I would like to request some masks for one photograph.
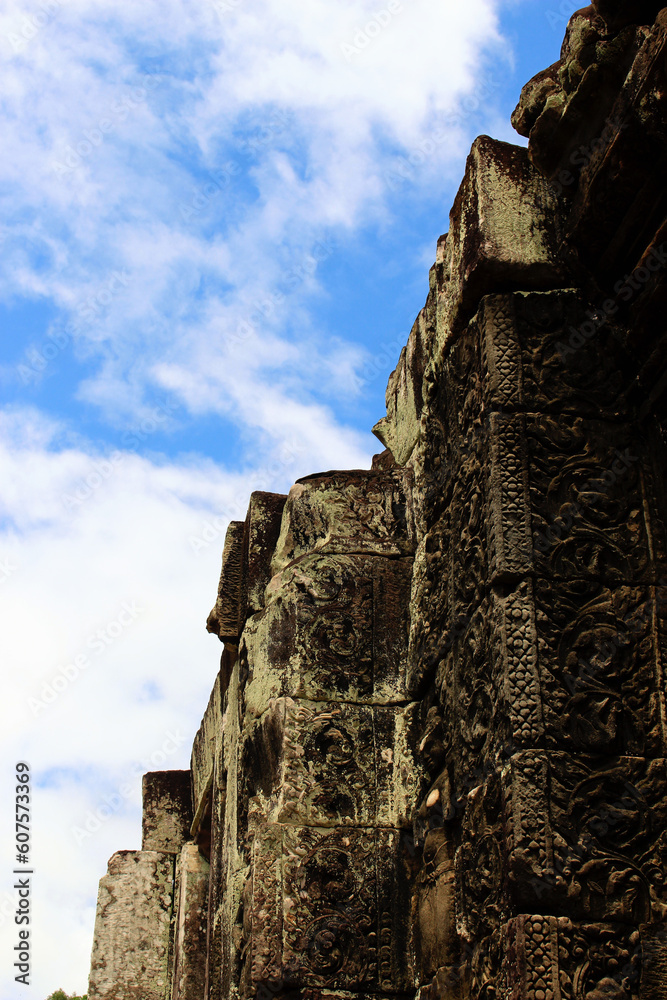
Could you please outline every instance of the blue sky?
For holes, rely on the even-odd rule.
[[[519,143],[508,122],[523,83],[557,58],[572,0],[238,0],[36,0],[6,0],[0,18],[3,160],[1,171],[0,378],[0,584],[5,681],[4,770],[17,758],[29,760],[36,777],[34,847],[36,871],[34,984],[28,991],[0,981],[0,995],[40,1000],[56,988],[85,990],[97,883],[113,850],[139,847],[140,770],[188,766],[189,748],[216,672],[220,648],[203,626],[215,594],[225,524],[244,515],[251,489],[287,490],[296,477],[324,469],[365,467],[379,447],[369,429],[383,415],[385,383],[427,293],[428,273],[474,137],[482,133]],[[0,888],[0,935],[11,942],[5,890]],[[3,795],[10,796],[11,774],[3,774]]]

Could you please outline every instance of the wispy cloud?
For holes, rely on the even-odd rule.
[[[382,7],[362,2],[246,0],[219,10],[214,3],[117,4],[68,0],[39,15],[28,4],[11,3],[0,20],[0,36],[15,39],[20,25],[36,17],[43,23],[2,65],[6,140],[12,152],[3,169],[9,250],[4,292],[48,298],[61,312],[51,336],[71,335],[75,352],[88,368],[82,397],[108,409],[112,395],[134,408],[153,392],[165,353],[195,380],[206,373],[211,357],[224,357],[224,343],[257,309],[257,303],[282,294],[282,305],[264,324],[261,355],[272,355],[271,344],[290,353],[290,315],[308,309],[319,289],[317,272],[291,284],[291,274],[326,240],[373,222],[388,208],[387,155],[409,156],[438,129],[444,140],[423,168],[437,174],[452,152],[445,138],[459,139],[451,118],[459,99],[475,88],[481,49],[498,42],[493,2],[477,0],[465,5],[417,0]],[[326,346],[315,339],[309,353],[301,343],[286,398],[306,397],[313,392],[308,353],[327,359]],[[35,371],[47,343],[26,346]],[[106,289],[118,273],[124,276],[122,294]],[[220,336],[211,338],[210,315],[217,312]],[[123,385],[131,371],[135,392],[129,398]],[[258,374],[271,378],[272,357]],[[356,43],[354,58],[344,48]]]
[[[3,758],[29,759],[35,772],[57,776],[36,790],[35,864],[41,866],[41,894],[36,902],[35,1000],[58,988],[85,990],[96,885],[112,850],[139,845],[139,791],[126,796],[92,837],[74,840],[70,828],[116,795],[135,761],[153,760],[168,731],[194,733],[216,671],[219,649],[203,623],[215,593],[224,528],[230,518],[242,518],[252,489],[287,490],[296,477],[324,468],[368,466],[375,442],[350,414],[371,383],[379,388],[398,357],[400,329],[379,327],[364,342],[348,329],[328,284],[367,239],[387,232],[386,243],[411,230],[415,208],[442,202],[442,227],[470,134],[497,118],[495,80],[505,58],[496,18],[501,0],[307,0],[5,0],[0,15],[3,157],[0,163],[1,254],[0,307],[32,310],[43,322],[18,321],[9,331],[1,376],[13,403],[0,411],[0,564],[2,663],[7,665]],[[59,678],[57,696],[37,714],[29,706]],[[88,641],[108,629],[118,634],[97,656]],[[123,605],[143,609],[127,628],[120,628]],[[166,766],[188,766],[186,742]],[[392,178],[401,162],[410,166],[398,185]],[[0,994],[14,997],[13,983],[2,981]],[[8,802],[11,790],[5,775],[0,792]]]

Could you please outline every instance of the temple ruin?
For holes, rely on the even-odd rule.
[[[649,0],[599,0],[571,17],[560,61],[527,83],[512,120],[528,149],[482,136],[475,141],[430,277],[430,291],[387,386],[387,412],[374,429],[385,449],[367,470],[325,472],[301,479],[286,496],[252,493],[246,520],[228,526],[218,596],[207,626],[224,643],[221,666],[192,751],[191,769],[145,775],[142,850],[115,853],[100,887],[88,1000],[665,1000],[667,996],[667,404],[667,8]]]

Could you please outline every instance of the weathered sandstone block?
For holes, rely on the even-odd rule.
[[[193,820],[193,828],[195,832],[200,823],[203,812],[207,805],[213,780],[213,774],[216,761],[222,754],[223,704],[223,693],[221,689],[220,674],[214,684],[202,722],[193,742],[191,761]]]
[[[107,875],[100,880],[88,995],[91,1000],[125,1000],[135,997],[139,1000],[165,1000],[168,983],[170,932],[173,898],[174,854],[151,851],[121,851],[111,857]]]
[[[467,162],[466,173],[450,214],[450,227],[445,246],[438,300],[438,345],[431,355],[438,360],[445,345],[466,326],[485,294],[515,289],[550,289],[567,285],[567,269],[560,254],[560,221],[558,200],[544,178],[531,164],[526,149],[481,136],[474,143]]]
[[[271,577],[271,565],[281,528],[282,516],[287,496],[265,492],[254,492],[251,496],[246,523],[247,545],[246,592],[246,614],[253,614],[263,609],[265,602],[265,591]]]
[[[433,336],[429,326],[429,311],[426,307],[420,313],[412,329],[406,346],[402,351],[396,368],[389,378],[386,393],[387,414],[373,427],[373,432],[390,451],[396,462],[401,466],[406,463],[418,439],[423,401],[423,387],[424,373],[427,359],[426,344]]]
[[[183,846],[177,865],[176,880],[179,887],[179,892],[176,909],[177,917],[174,936],[174,963],[172,1000],[201,1000],[205,985],[208,902],[208,884],[209,864],[194,843],[188,843]]]
[[[457,897],[459,902],[458,930],[468,940],[481,940],[514,914],[542,908],[579,921],[610,922],[635,926],[665,919],[667,896],[661,874],[667,842],[667,808],[661,790],[666,776],[665,761],[633,757],[606,758],[529,752],[514,755],[501,773],[490,774],[455,803],[461,811],[460,843],[456,856]]]
[[[607,588],[596,583],[553,584],[540,579],[528,580],[505,594],[492,592],[441,648],[435,668],[435,686],[452,774],[462,775],[520,747],[540,746],[577,752],[663,756],[667,751],[663,672],[665,660],[665,590],[646,587]]]
[[[266,710],[271,699],[286,696],[317,701],[334,700],[369,702],[405,701],[405,653],[407,641],[407,608],[412,560],[359,556],[308,556],[272,579],[271,602],[263,613],[248,620],[240,650],[242,676],[247,677],[245,700],[248,710],[259,716]]]
[[[460,497],[477,483],[490,459],[490,414],[507,415],[520,412],[553,414],[555,419],[565,412],[615,421],[630,417],[629,395],[636,384],[637,367],[632,357],[621,348],[611,316],[590,306],[575,291],[489,296],[483,299],[479,311],[464,333],[452,344],[445,362],[427,367],[419,440],[409,461],[415,473],[414,501],[417,537],[422,540],[430,527],[445,517],[460,516],[450,509],[456,481]],[[479,514],[476,504],[465,501],[473,516]],[[454,536],[460,537],[465,529],[457,525]]]
[[[187,770],[149,772],[143,776],[142,851],[160,851],[179,852],[184,843],[189,839],[193,816],[192,809],[191,772]]]
[[[611,30],[605,19],[591,6],[575,12],[569,22],[559,62],[530,81],[523,89],[520,102],[512,117],[512,124],[523,135],[530,136],[529,154],[532,162],[553,183],[554,191],[570,197],[575,193],[582,163],[586,162],[592,150],[611,137],[620,125],[614,107],[618,93],[648,33],[647,27],[639,27],[637,21],[621,30]]]
[[[654,250],[663,248],[666,240],[661,180],[667,163],[667,137],[660,123],[665,117],[665,54],[667,50],[667,13],[663,10],[651,30],[643,29],[645,37],[610,113],[616,127],[607,130],[603,140],[596,144],[581,171],[566,229],[568,239],[576,245],[586,265],[591,268],[602,288],[611,292],[622,308],[657,296],[665,283],[665,261],[660,252],[656,260]],[[626,281],[640,267],[647,267],[646,279]],[[648,210],[649,205],[661,206],[656,211]]]
[[[302,557],[316,553],[332,555],[368,555],[398,557],[411,554],[414,549],[408,504],[411,477],[407,470],[390,470],[333,472],[306,477],[292,487],[284,509],[281,532],[271,570],[275,576]],[[267,601],[272,599],[276,584],[272,582],[267,593]]]
[[[333,983],[340,990],[398,993],[408,990],[412,980],[407,943],[409,903],[408,878],[412,861],[399,831],[350,828],[322,829],[267,825],[257,832],[254,839],[252,873],[246,892],[245,910],[248,945],[245,978],[245,996],[271,980],[318,989],[331,989]]]
[[[207,630],[217,635],[221,640],[236,644],[244,625],[244,554],[245,522],[231,521],[226,534],[222,560],[222,566],[216,603],[207,620]]]
[[[309,701],[280,698],[273,702],[261,718],[248,726],[243,738],[241,769],[247,781],[256,790],[251,812],[271,823],[323,827],[335,826],[398,827],[411,825],[411,811],[418,789],[419,766],[415,758],[414,745],[418,723],[415,704],[397,707]]]
[[[414,690],[439,658],[466,629],[490,586],[511,586],[528,574],[550,581],[586,581],[614,586],[662,584],[667,577],[664,524],[661,517],[660,465],[665,462],[662,442],[633,432],[628,425],[564,417],[491,414],[485,431],[470,442],[470,450],[450,482],[448,505],[420,542],[415,560],[411,602],[414,608],[409,649],[408,690]],[[553,605],[558,605],[558,586],[553,589]]]

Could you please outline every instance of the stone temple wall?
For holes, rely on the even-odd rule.
[[[192,751],[191,770],[146,775],[142,851],[116,853],[100,886],[89,1000],[665,1000],[667,996],[667,363],[667,10],[648,0],[601,0],[572,16],[559,62],[527,84],[512,120],[529,148],[477,138],[431,273],[430,290],[387,388],[387,414],[374,429],[386,449],[368,470],[322,473],[298,481],[287,497],[254,492],[245,522],[232,522],[226,537],[219,592],[207,625],[224,643],[221,668]]]

